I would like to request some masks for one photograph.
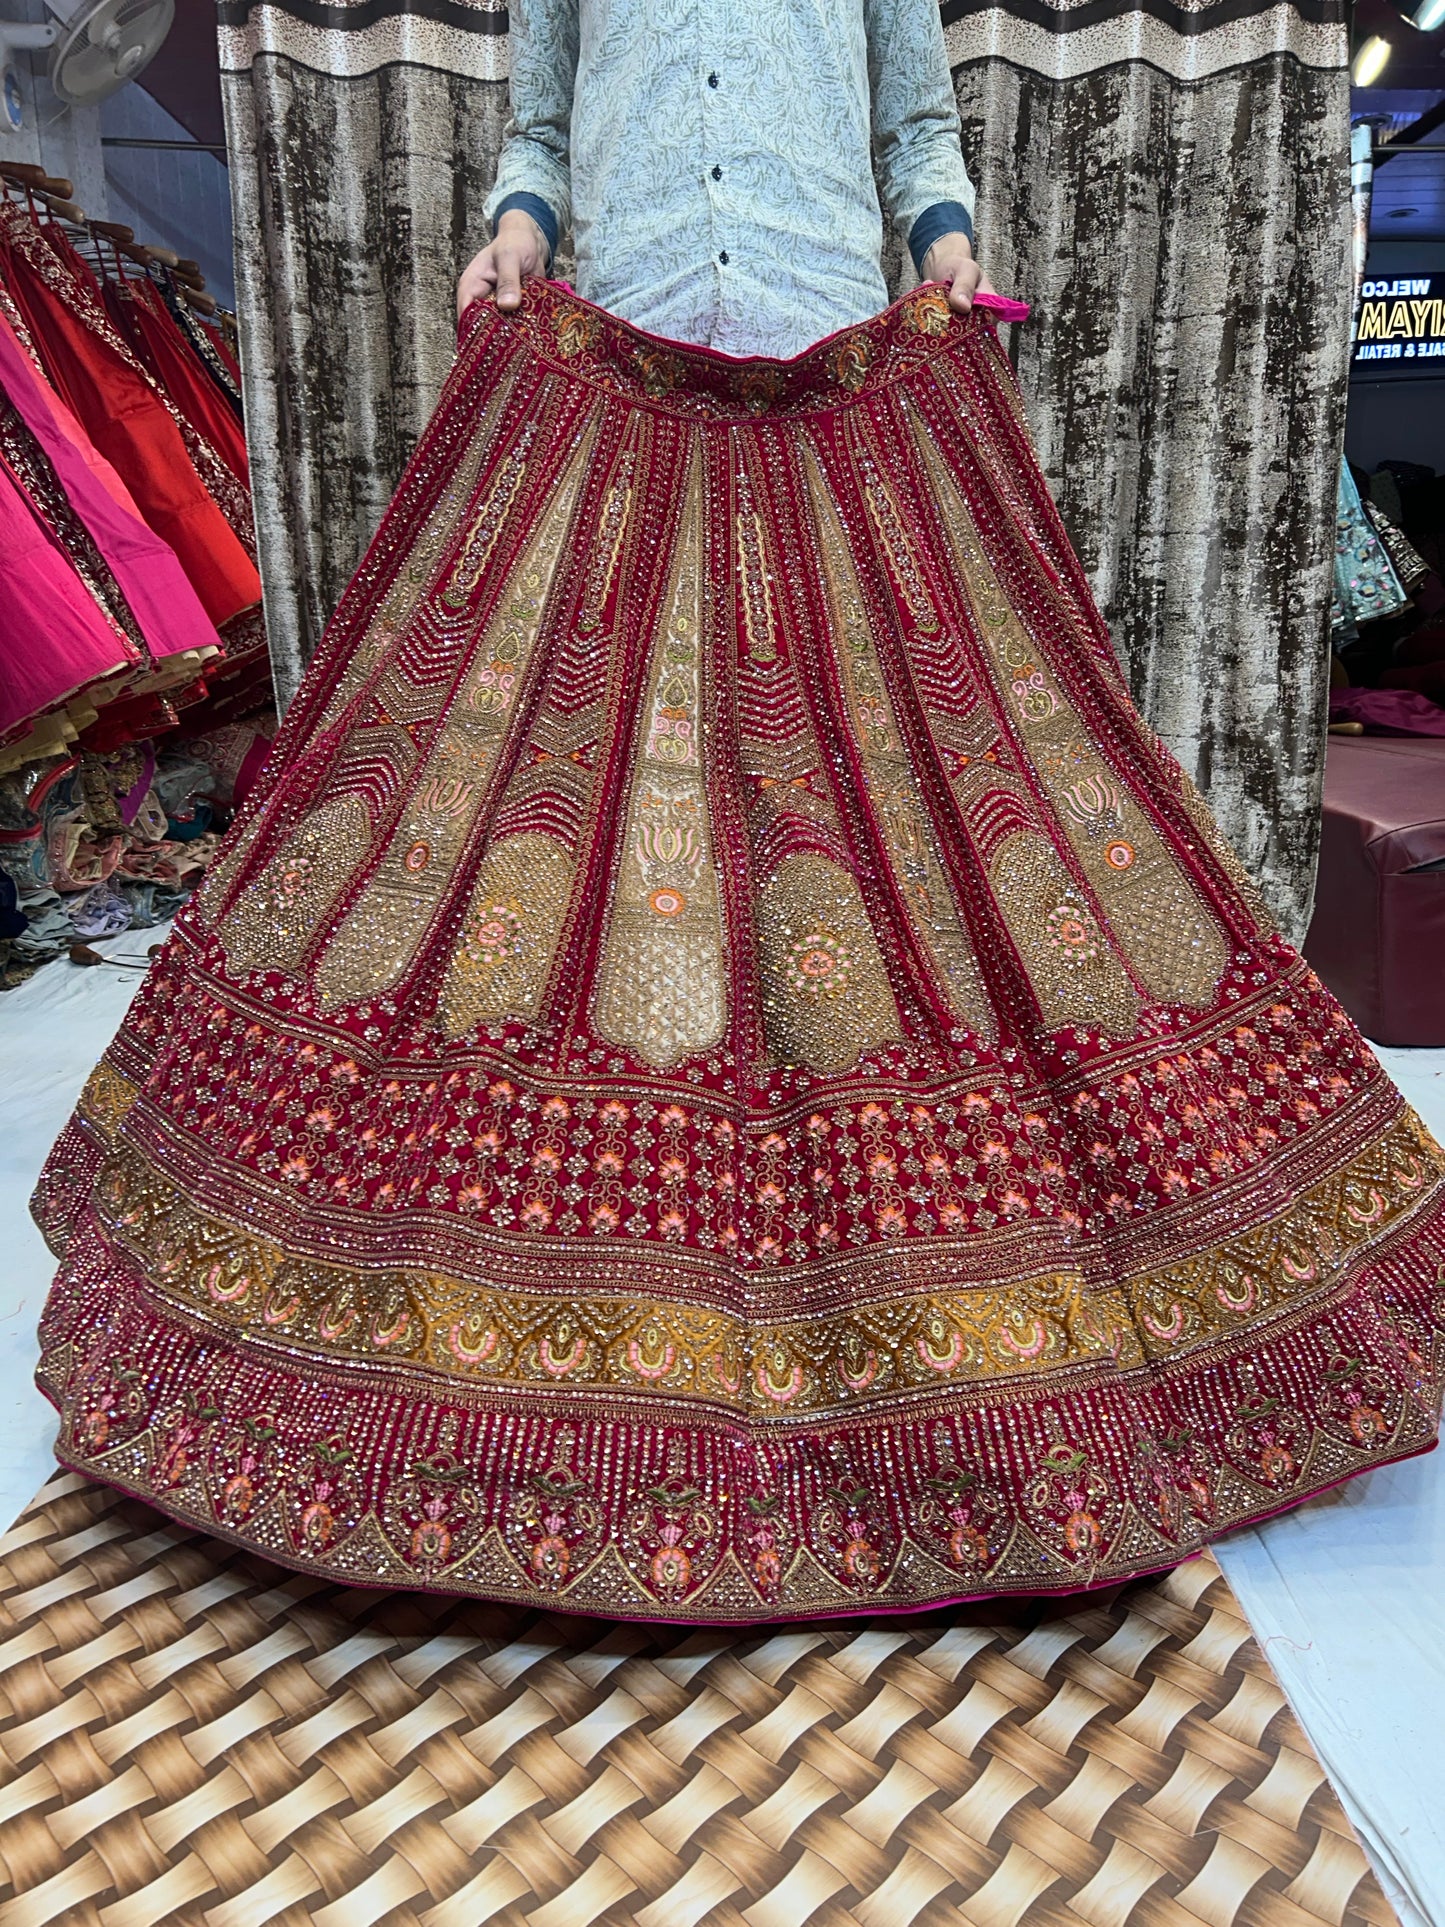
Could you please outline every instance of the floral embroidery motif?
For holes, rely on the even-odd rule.
[[[674,1451],[672,1470],[646,1489],[622,1522],[621,1545],[649,1597],[678,1604],[706,1577],[720,1522],[700,1488],[685,1475],[680,1451]]]
[[[83,1453],[100,1454],[130,1434],[147,1407],[138,1367],[123,1354],[112,1359],[99,1358],[93,1367],[83,1367],[77,1381],[76,1398],[69,1417],[72,1433]]]
[[[274,1449],[280,1436],[274,1415],[244,1413],[222,1430],[214,1452],[214,1476],[217,1487],[215,1505],[218,1518],[222,1526],[241,1527],[252,1517],[275,1482]]]
[[[564,1427],[557,1435],[549,1466],[520,1484],[511,1502],[505,1532],[531,1587],[542,1593],[556,1593],[564,1589],[597,1553],[602,1542],[605,1513],[585,1481],[572,1468],[577,1445],[572,1429]]]
[[[957,1464],[948,1441],[941,1439],[939,1469],[929,1477],[914,1514],[917,1537],[948,1565],[976,1581],[983,1578],[998,1559],[1004,1547],[1006,1510],[1001,1496],[986,1484],[974,1467]]]
[[[854,958],[845,941],[836,932],[820,926],[796,941],[786,955],[787,981],[789,988],[800,995],[815,999],[841,996],[846,990],[854,969]]]
[[[946,334],[950,325],[952,314],[947,294],[937,287],[924,286],[904,311],[904,325],[921,334],[938,337]]]
[[[471,1468],[444,1448],[414,1459],[405,1474],[389,1487],[383,1524],[407,1569],[420,1575],[435,1574],[458,1562],[474,1545],[483,1508]]]
[[[438,1013],[442,1029],[450,1036],[461,1036],[483,1021],[496,1021],[508,1015],[531,1017],[539,1010],[555,942],[572,895],[574,871],[567,853],[551,838],[537,834],[520,834],[495,845],[482,866],[439,1000]]]
[[[1090,1462],[1088,1453],[1062,1438],[1043,1454],[1031,1483],[1025,1488],[1024,1501],[1033,1529],[1050,1549],[1065,1559],[1082,1578],[1096,1566],[1112,1533],[1119,1503],[1102,1468]]]
[[[80,1110],[95,1123],[105,1137],[111,1137],[122,1123],[138,1096],[137,1086],[106,1058],[95,1067],[87,1081],[79,1103]]]
[[[1310,1434],[1309,1422],[1274,1395],[1256,1395],[1247,1397],[1237,1410],[1235,1425],[1225,1434],[1224,1447],[1231,1463],[1269,1488],[1281,1490],[1293,1485],[1303,1473]]]
[[[1210,1451],[1190,1428],[1177,1427],[1148,1438],[1141,1448],[1136,1482],[1143,1511],[1153,1526],[1169,1541],[1179,1544],[1214,1522],[1213,1467]]]
[[[752,1481],[743,1480],[739,1525],[740,1561],[760,1599],[766,1603],[778,1599],[797,1550],[797,1537],[787,1511],[775,1470],[760,1453]]]
[[[371,823],[362,798],[348,795],[323,804],[307,818],[250,889],[226,912],[225,941],[228,959],[235,970],[294,970],[316,931],[317,923],[342,889],[347,871],[370,841]]]
[[[747,409],[754,414],[762,414],[783,395],[786,387],[786,379],[781,370],[775,367],[753,365],[738,371],[733,380],[734,391]]]
[[[675,389],[682,378],[682,367],[677,358],[660,350],[639,348],[636,352],[636,362],[644,393],[652,399],[662,399]]]
[[[1046,1024],[1057,1030],[1073,1024],[1119,1037],[1133,1036],[1137,1025],[1139,998],[1112,946],[1104,941],[1093,910],[1054,847],[1037,834],[1018,832],[1000,845],[989,879],[1037,997]]]
[[[764,1017],[771,1048],[782,1061],[800,1061],[822,1072],[846,1070],[869,1047],[902,1034],[897,1005],[856,883],[833,864],[814,854],[787,857],[759,894],[757,910]],[[833,978],[829,994],[820,995],[817,988],[825,939],[837,961],[847,960],[847,973]],[[801,957],[815,958],[815,971],[801,969]]]
[[[827,1485],[816,1515],[816,1540],[819,1554],[849,1592],[866,1595],[878,1591],[890,1572],[897,1555],[897,1542],[893,1525],[874,1487],[854,1473],[848,1459],[840,1450],[835,1479]]]
[[[554,323],[556,340],[561,353],[570,360],[595,349],[601,333],[601,317],[596,311],[572,303],[555,310]]]
[[[850,334],[832,350],[828,360],[828,366],[834,380],[846,390],[856,393],[863,387],[872,356],[871,345],[865,336]]]
[[[319,1440],[312,1448],[309,1463],[303,1466],[290,1486],[288,1513],[290,1548],[297,1553],[314,1556],[325,1555],[359,1517],[359,1489],[352,1449],[339,1431]]]

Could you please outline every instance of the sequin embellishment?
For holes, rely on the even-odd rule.
[[[601,1034],[634,1050],[646,1062],[662,1069],[719,1042],[726,1023],[724,936],[705,783],[701,691],[704,642],[700,478],[695,471],[689,479],[671,580],[653,653],[614,899],[605,934],[596,995],[596,1019]]]

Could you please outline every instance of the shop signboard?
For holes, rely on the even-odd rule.
[[[1351,377],[1363,380],[1405,376],[1445,378],[1445,271],[1413,275],[1388,275],[1364,279],[1351,364]]]

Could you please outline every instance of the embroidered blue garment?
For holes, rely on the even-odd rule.
[[[1388,553],[1367,516],[1347,462],[1341,463],[1337,500],[1336,551],[1331,628],[1337,642],[1359,624],[1399,612],[1409,599]]]

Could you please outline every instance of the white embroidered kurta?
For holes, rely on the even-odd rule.
[[[738,354],[788,355],[881,309],[888,297],[879,264],[883,218],[870,159],[875,154],[885,210],[915,247],[952,227],[969,231],[974,192],[965,170],[937,0],[526,0],[511,0],[512,113],[488,216],[514,195],[535,196],[574,237],[578,290],[583,296],[647,330]]]

